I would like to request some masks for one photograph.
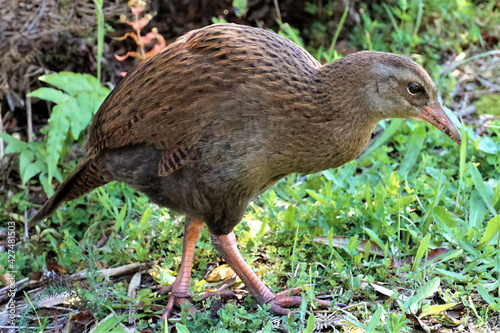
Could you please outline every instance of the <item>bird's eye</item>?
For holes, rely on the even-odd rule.
[[[423,88],[417,84],[415,83],[410,83],[408,86],[408,92],[413,95],[415,95],[421,93],[423,90]]]

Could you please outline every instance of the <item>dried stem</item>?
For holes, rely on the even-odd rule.
[[[30,91],[30,81],[28,78],[26,81],[26,102],[27,122],[27,138],[28,142],[32,142],[33,138],[32,137],[33,130],[32,117],[32,110],[31,97],[29,97]]]

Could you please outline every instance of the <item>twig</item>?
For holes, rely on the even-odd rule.
[[[440,76],[439,81],[448,75],[456,68],[464,64],[477,59],[490,56],[499,54],[500,56],[500,50],[493,50],[491,51],[490,51],[475,55],[468,58],[464,59],[461,60],[451,64]]]
[[[473,74],[474,78],[477,80],[486,88],[494,90],[498,92],[500,91],[500,86],[487,80],[479,75],[475,74]]]
[[[31,23],[26,30],[27,31],[29,31],[33,29],[38,23],[41,18],[44,14],[46,7],[46,1],[44,0],[39,8],[39,12]]]
[[[468,116],[473,114],[476,112],[477,108],[474,104],[470,104],[470,105],[464,107],[458,110],[457,115],[459,118],[462,117]]]
[[[148,265],[145,263],[135,263],[113,268],[103,269],[96,272],[99,274],[101,274],[106,277],[110,277],[125,274],[131,273],[142,269]],[[86,278],[87,270],[83,270],[73,274],[65,280],[78,280]]]
[[[18,289],[19,289],[20,285],[22,285],[28,283],[29,279],[30,278],[25,278],[21,280],[15,282],[15,288]],[[4,293],[5,292],[11,287],[9,286],[7,286],[0,289],[0,294]]]
[[[274,0],[274,4],[276,12],[277,17],[279,22],[282,22],[282,19],[280,11],[279,5],[277,0]]]
[[[101,274],[105,276],[105,277],[109,277],[126,274],[142,270],[149,265],[146,263],[134,263],[119,267],[99,270],[96,274]],[[37,287],[47,282],[46,280],[36,281],[30,280],[27,278],[25,278],[15,283],[16,288],[18,292],[29,287]],[[82,270],[82,271],[75,273],[64,279],[66,281],[73,281],[85,279],[87,275],[87,270]],[[8,298],[6,292],[9,288],[8,286],[0,289],[0,304]]]

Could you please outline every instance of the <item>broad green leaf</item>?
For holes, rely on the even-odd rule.
[[[178,323],[176,323],[175,327],[178,333],[190,333],[186,326],[182,324]]]
[[[70,124],[68,120],[64,115],[63,104],[59,104],[54,107],[50,120],[50,129],[48,134],[47,145],[47,149],[49,153],[47,159],[48,170],[49,178],[49,183],[53,177],[59,161],[60,157],[60,152],[66,139],[69,130]]]
[[[39,78],[42,81],[50,84],[61,90],[66,92],[70,95],[75,95],[83,91],[90,91],[98,89],[100,85],[97,79],[91,75],[87,74],[82,74],[65,71],[57,73],[44,75]]]
[[[343,319],[348,322],[357,327],[359,327],[366,330],[367,326],[361,323],[355,319],[350,316],[345,316],[347,315],[343,316]]]
[[[294,206],[290,204],[287,208],[284,219],[285,224],[285,228],[289,230],[290,229],[294,228],[296,222],[295,219],[296,214],[296,210]]]
[[[313,313],[311,313],[308,318],[306,327],[303,332],[306,333],[310,333],[314,332],[315,321],[315,317]]]
[[[96,331],[100,332],[101,333],[108,333],[118,325],[122,319],[126,318],[126,315],[122,315],[118,316],[115,314],[110,314],[100,322],[96,325]]]
[[[1,138],[8,144],[15,141],[21,141],[14,138],[10,135],[6,133],[2,132],[0,132],[0,138]]]
[[[128,333],[131,331],[126,330],[125,326],[124,325],[120,323],[120,324],[109,332],[110,333]]]
[[[443,275],[447,277],[449,277],[459,282],[465,283],[466,282],[469,280],[467,276],[463,274],[459,273],[453,272],[446,270],[438,268],[435,268],[434,270]]]
[[[417,252],[415,256],[412,268],[412,270],[415,270],[418,264],[419,260],[423,258],[424,255],[428,249],[428,245],[430,240],[431,234],[427,234],[420,244],[418,248]]]
[[[83,74],[84,81],[85,80],[88,84],[88,89],[86,90],[94,91],[98,91],[104,89],[104,90],[108,90],[109,89],[105,87],[101,85],[101,84],[97,77],[94,76],[89,74]]]
[[[363,228],[363,229],[376,244],[382,249],[386,248],[385,247],[385,245],[376,233],[372,230],[368,228],[364,227]]]
[[[335,179],[335,176],[333,174],[332,169],[329,169],[322,171],[322,173],[325,177],[327,180],[331,181]]]
[[[493,200],[493,192],[491,188],[487,187],[484,183],[480,173],[476,166],[472,163],[473,162],[469,163],[471,176],[476,187],[476,188],[483,199],[486,205],[492,214],[496,216],[498,214],[492,204]]]
[[[148,227],[149,220],[151,216],[152,212],[150,208],[147,208],[144,212],[142,216],[140,224],[140,228],[141,232],[144,232]]]
[[[372,241],[368,240],[367,239],[364,251],[364,260],[367,261],[369,260],[370,251],[371,247],[371,242]]]
[[[497,215],[488,222],[484,233],[481,239],[478,247],[481,249],[482,248],[488,244],[497,234],[500,230],[500,215]]]
[[[328,243],[331,248],[333,248],[333,241],[334,233],[334,229],[331,227],[328,232],[327,236],[328,240]]]
[[[477,247],[465,239],[463,238],[459,238],[458,241],[461,247],[470,255],[475,258],[477,258],[481,257],[481,252],[476,248]]]
[[[32,97],[37,97],[46,100],[50,101],[56,104],[60,104],[63,103],[69,99],[70,97],[69,95],[59,90],[52,88],[46,87],[42,87],[32,92],[27,96]]]
[[[54,193],[55,192],[53,187],[49,184],[47,175],[44,173],[40,173],[39,176],[40,184],[41,182],[44,191],[47,195],[50,198]]]
[[[263,329],[262,328],[262,333],[271,333],[273,332],[272,328],[273,328],[271,320],[270,322],[269,320]]]
[[[296,191],[291,186],[287,185],[285,188],[285,192],[297,200],[297,201],[302,202],[302,200],[303,196]]]
[[[42,170],[39,165],[40,164],[35,163],[31,163],[26,166],[26,167],[22,172],[21,177],[24,185],[29,179],[30,179],[41,172]]]
[[[35,155],[32,150],[28,149],[25,150],[23,150],[19,156],[19,170],[20,170],[22,174],[23,172],[29,164],[35,160]]]
[[[7,143],[7,147],[5,148],[5,152],[6,154],[15,153],[20,153],[24,151],[29,149],[27,143],[17,139],[13,138],[7,134],[5,133],[0,133],[2,137]]]
[[[481,296],[489,305],[493,305],[497,303],[482,284],[480,284],[477,286],[477,290],[478,292]]]
[[[498,146],[489,136],[485,135],[486,136],[482,136],[480,140],[478,145],[478,149],[487,154],[496,155],[499,151]]]
[[[396,196],[398,193],[400,186],[398,173],[394,172],[391,172],[391,174],[387,183],[386,188],[389,193],[394,196]]]
[[[420,315],[417,317],[421,318],[426,317],[424,316],[435,315],[441,313],[455,306],[457,304],[455,303],[448,303],[450,304],[434,305],[424,309]]]
[[[375,210],[378,211],[381,207],[385,209],[384,203],[387,195],[388,193],[382,185],[380,182],[375,188],[374,205]]]
[[[71,126],[71,132],[74,140],[78,140],[79,136],[91,122],[93,112],[92,108],[94,107],[90,102],[95,96],[86,92],[84,92],[74,96],[74,104],[66,106],[67,110],[66,111],[70,120]]]
[[[451,214],[447,212],[446,208],[445,208],[441,206],[438,206],[434,207],[433,212],[434,218],[438,219],[439,221],[445,225],[450,228],[456,228],[457,226],[457,221],[452,218]]]
[[[54,176],[58,173],[57,166],[66,151],[62,149],[67,143],[69,133],[74,140],[78,140],[85,129],[91,122],[92,115],[96,113],[97,109],[109,92],[109,89],[100,85],[99,81],[91,75],[68,72],[61,72],[59,73],[51,74],[40,77],[41,80],[54,86],[58,89],[44,87],[32,92],[30,96],[35,96],[56,103],[52,111],[47,132],[46,153],[41,153],[42,156],[46,156],[46,160],[48,177],[47,181],[50,184]]]
[[[470,201],[469,219],[468,224],[469,228],[475,228],[479,229],[482,225],[483,222],[486,216],[487,211],[486,206],[477,189],[474,189],[471,194]]]
[[[325,204],[325,200],[321,194],[314,192],[316,191],[306,189],[305,191],[313,198],[317,201],[321,203],[321,204]]]
[[[432,296],[436,293],[439,287],[440,283],[440,279],[436,277],[428,282],[418,290],[416,294],[410,298],[404,303],[404,307],[405,311],[410,310],[415,313],[417,309],[421,307],[420,304],[423,300]]]

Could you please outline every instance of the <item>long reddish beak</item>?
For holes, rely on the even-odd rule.
[[[449,137],[458,144],[461,145],[461,135],[457,128],[451,120],[446,114],[441,105],[438,102],[437,104],[425,107],[419,107],[420,112],[419,118],[424,120],[433,125]]]

